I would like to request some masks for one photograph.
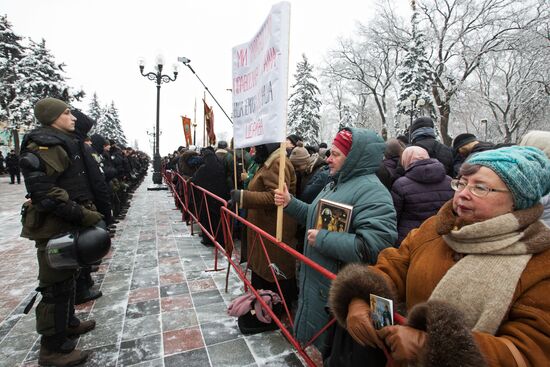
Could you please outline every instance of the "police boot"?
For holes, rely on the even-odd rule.
[[[96,325],[96,321],[92,319],[91,320],[81,321],[75,318],[79,322],[75,325],[69,325],[66,332],[68,336],[76,336],[84,334],[94,329]]]
[[[74,350],[68,353],[65,353],[47,348],[45,345],[41,345],[39,354],[39,358],[38,363],[42,366],[57,366],[61,367],[68,366],[74,366],[78,365],[82,363],[87,359],[89,355],[89,351]]]
[[[94,284],[90,274],[91,268],[87,267],[82,269],[76,281],[76,293],[74,301],[76,305],[82,304],[98,298],[102,296],[102,292],[95,290],[90,286]]]
[[[68,338],[66,333],[60,333],[53,335],[49,336],[43,335],[41,338],[41,347],[43,347],[47,350],[65,354],[72,352],[76,347],[78,340],[76,339],[72,339]]]
[[[75,299],[75,305],[79,305],[96,299],[102,296],[102,292],[85,286],[79,289],[77,287],[77,293]]]

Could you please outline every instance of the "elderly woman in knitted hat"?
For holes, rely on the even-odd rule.
[[[452,188],[456,191],[453,199],[444,205],[437,215],[430,218],[406,237],[399,249],[387,249],[382,251],[375,266],[351,265],[341,271],[332,286],[330,298],[331,308],[340,324],[344,325],[358,343],[375,348],[386,348],[394,360],[428,366],[544,366],[550,359],[550,243],[550,228],[539,219],[543,209],[538,200],[550,189],[550,160],[538,148],[515,146],[477,153],[469,158],[461,168],[458,178],[452,181]],[[369,293],[393,299],[396,306],[402,304],[408,312],[408,325],[394,325],[377,330],[373,329],[368,303]]]
[[[355,262],[375,263],[379,250],[394,245],[396,238],[396,221],[391,196],[375,174],[381,163],[385,146],[384,142],[375,132],[364,129],[347,128],[338,132],[333,142],[330,156],[327,161],[329,167],[331,179],[310,205],[290,195],[287,190],[281,191],[275,189],[275,204],[285,206],[285,212],[293,216],[307,229],[304,239],[304,255],[335,274],[343,264]],[[319,273],[308,266],[302,266],[299,273],[299,284],[300,292],[294,330],[299,341],[306,343],[329,321],[329,315],[326,311],[330,281]],[[320,199],[353,206],[352,218],[347,232],[339,232],[316,228]],[[326,348],[327,331],[313,341],[321,351]]]

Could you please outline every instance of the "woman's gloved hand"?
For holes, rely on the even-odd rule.
[[[427,340],[427,333],[408,326],[395,325],[385,327],[377,331],[379,337],[382,338],[390,350],[391,356],[396,361],[402,361],[415,362],[419,361],[421,355],[425,352],[425,348]]]
[[[356,342],[363,346],[371,346],[369,347],[384,349],[384,344],[377,334],[376,330],[374,327],[371,317],[371,311],[368,303],[362,299],[358,298],[353,298],[348,307],[348,312],[346,320],[347,330]]]

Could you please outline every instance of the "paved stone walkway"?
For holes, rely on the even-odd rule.
[[[92,316],[97,322],[96,329],[80,338],[78,347],[94,352],[84,366],[148,366],[303,366],[301,360],[279,331],[250,336],[240,335],[235,318],[227,317],[226,310],[228,302],[243,292],[239,279],[231,273],[229,293],[224,293],[226,271],[206,271],[214,265],[213,249],[202,246],[197,236],[191,236],[188,228],[181,220],[181,214],[175,208],[171,195],[166,191],[146,191],[151,179],[149,175],[135,193],[126,218],[118,224],[112,250],[103,262],[99,272],[93,274],[96,284],[103,293],[103,297],[78,307],[78,315],[82,320]],[[36,277],[35,250],[32,242],[19,237],[20,228],[19,211],[25,195],[24,185],[9,185],[7,176],[1,176],[0,184],[0,366],[36,366],[39,343],[34,327],[34,309],[27,315],[21,313],[37,284]],[[220,258],[221,267],[226,263]]]

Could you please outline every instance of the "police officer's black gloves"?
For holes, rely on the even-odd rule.
[[[58,201],[54,213],[68,222],[76,224],[80,224],[83,218],[83,214],[82,209],[76,202],[70,200],[65,202]]]

